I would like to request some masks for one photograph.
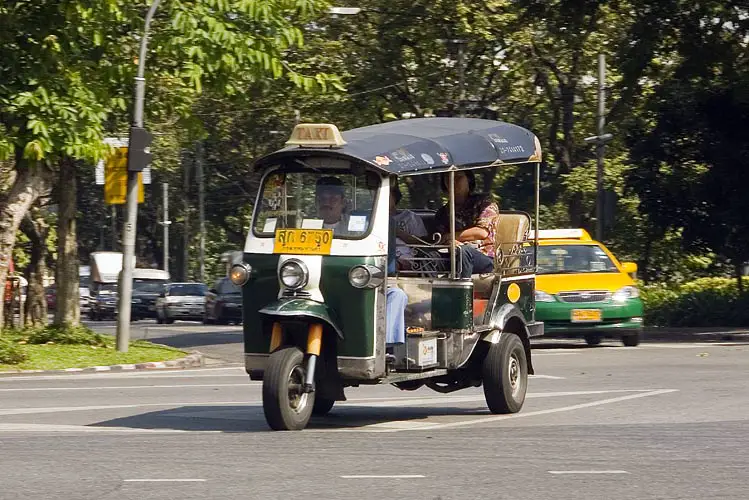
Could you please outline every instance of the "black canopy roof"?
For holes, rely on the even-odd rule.
[[[360,160],[391,174],[404,175],[452,168],[467,169],[478,167],[541,161],[540,143],[533,133],[521,127],[499,121],[469,118],[421,118],[389,122],[350,130],[341,133],[346,144],[339,148],[290,146],[259,159],[256,166],[266,165],[290,157],[327,155]]]

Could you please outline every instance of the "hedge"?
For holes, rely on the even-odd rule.
[[[644,322],[646,326],[695,327],[740,327],[749,326],[749,277],[743,280],[744,294],[739,293],[736,278],[701,278],[679,286],[649,285],[640,287],[641,295],[644,304],[645,316]]]

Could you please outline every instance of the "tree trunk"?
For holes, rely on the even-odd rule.
[[[31,244],[30,262],[26,270],[26,277],[28,281],[28,288],[26,302],[24,323],[28,326],[46,325],[48,312],[44,284],[44,279],[46,272],[46,260],[48,253],[46,242],[49,232],[49,226],[38,208],[30,211],[21,223],[21,229],[29,239]]]
[[[36,163],[31,165],[25,165],[17,167],[17,174],[9,191],[0,201],[0,285],[3,289],[7,278],[11,256],[16,240],[16,235],[22,220],[32,204],[41,196],[50,191],[53,177],[52,173],[44,164]],[[0,318],[4,318],[4,300],[0,300]],[[0,332],[4,326],[0,321]]]
[[[79,285],[79,267],[77,245],[76,214],[77,210],[77,184],[75,162],[70,158],[64,158],[60,163],[60,172],[58,198],[59,207],[58,214],[56,282],[57,300],[54,322],[57,325],[78,325],[80,320]]]
[[[743,279],[742,274],[743,262],[737,262],[735,265],[735,274],[737,281],[737,285],[739,294],[743,296]]]

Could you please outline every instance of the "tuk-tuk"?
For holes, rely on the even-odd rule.
[[[313,414],[325,415],[337,401],[345,401],[344,388],[368,384],[391,384],[405,391],[425,386],[442,394],[482,385],[487,405],[494,414],[520,412],[525,399],[528,375],[532,373],[530,338],[543,335],[543,323],[535,321],[534,295],[537,242],[528,238],[532,226],[538,227],[540,144],[535,135],[519,126],[497,121],[457,118],[426,118],[397,121],[340,132],[334,124],[298,124],[285,147],[256,161],[262,177],[242,261],[232,266],[229,278],[242,289],[245,366],[251,380],[262,380],[263,408],[267,423],[273,430],[297,430],[305,428]],[[496,220],[494,272],[459,278],[456,240],[436,233],[412,245],[414,265],[388,274],[390,184],[403,177],[430,175],[446,177],[451,234],[455,233],[455,178],[457,172],[527,164],[535,168],[535,215],[518,211],[500,211]],[[406,341],[386,349],[387,287],[399,287],[409,298],[405,309]],[[345,194],[345,219],[332,224],[320,214],[315,186],[332,177]],[[423,209],[418,214],[426,219],[435,214]]]

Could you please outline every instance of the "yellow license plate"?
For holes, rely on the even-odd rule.
[[[572,312],[571,322],[600,322],[602,319],[602,311],[598,309],[573,309]]]
[[[275,231],[274,248],[274,253],[281,254],[325,255],[330,254],[333,235],[333,231],[328,229],[280,229]]]

